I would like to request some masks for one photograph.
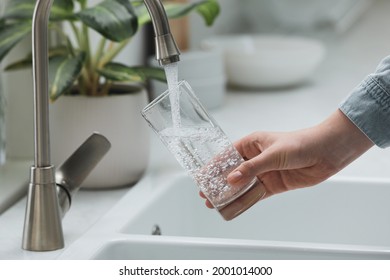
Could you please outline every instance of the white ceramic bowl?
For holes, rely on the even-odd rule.
[[[208,50],[215,49],[223,51],[227,77],[229,84],[242,87],[259,88],[270,88],[294,86],[300,84],[308,79],[324,58],[325,48],[323,44],[317,40],[300,37],[290,36],[268,35],[234,35],[232,36],[218,36],[205,40],[201,43],[201,47]]]

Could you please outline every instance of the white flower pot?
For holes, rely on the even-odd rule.
[[[149,130],[140,113],[141,109],[147,104],[147,93],[144,88],[134,85],[120,85],[127,88],[132,93],[112,95],[101,97],[79,96],[63,96],[50,105],[51,153],[53,163],[58,167],[86,139],[95,131],[105,135],[113,146],[83,183],[82,188],[106,188],[130,186],[138,181],[142,176],[148,164],[150,143],[149,142]]]

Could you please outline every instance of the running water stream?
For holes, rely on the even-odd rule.
[[[168,88],[168,89],[170,93],[170,101],[171,105],[172,117],[173,126],[174,130],[179,130],[180,126],[181,126],[180,111],[180,91],[178,85],[178,63],[170,63],[172,64],[165,65],[164,68],[167,80]]]

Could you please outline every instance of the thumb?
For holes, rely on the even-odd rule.
[[[267,152],[269,151],[264,151],[255,157],[251,159],[245,161],[228,175],[227,179],[228,183],[234,186],[241,186],[250,183],[253,179],[255,177],[269,171],[273,170],[278,169],[279,163],[278,156],[273,153]]]

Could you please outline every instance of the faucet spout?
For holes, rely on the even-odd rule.
[[[143,0],[146,6],[151,17],[154,29],[155,36],[156,52],[156,59],[159,61],[160,65],[164,65],[180,61],[180,52],[175,41],[171,32],[167,16],[164,8],[160,0]]]

